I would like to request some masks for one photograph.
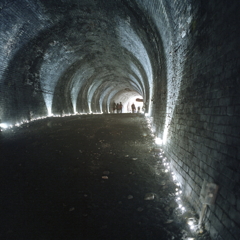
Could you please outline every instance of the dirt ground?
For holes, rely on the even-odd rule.
[[[167,240],[182,239],[183,222],[175,217],[174,213],[177,206],[174,195],[176,186],[171,180],[170,174],[163,172],[164,168],[161,159],[157,158],[154,142],[143,115],[133,114],[109,114],[107,115],[83,115],[60,118],[49,118],[23,125],[19,128],[5,131],[1,137],[1,159],[0,163],[1,197],[1,214],[0,239],[29,240],[54,240],[67,239],[71,240],[80,239],[120,240],[161,239]],[[146,196],[152,200],[145,200]]]

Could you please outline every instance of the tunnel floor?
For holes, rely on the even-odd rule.
[[[2,207],[1,220],[1,239],[22,239],[26,240],[41,239],[137,239],[188,239],[183,237],[184,223],[176,213],[177,206],[175,193],[176,185],[171,181],[170,174],[163,172],[164,168],[160,159],[156,154],[157,150],[143,115],[133,114],[109,114],[107,115],[84,115],[61,118],[49,118],[23,125],[22,127],[4,132],[1,137],[1,164],[0,169],[1,183],[1,203]]]

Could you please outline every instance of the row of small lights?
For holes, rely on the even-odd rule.
[[[104,114],[102,113],[77,113],[73,114],[70,114],[56,115],[51,114],[53,115],[44,116],[35,118],[33,118],[30,120],[23,120],[20,122],[18,122],[14,124],[0,123],[0,125],[1,131],[2,131],[14,128],[15,127],[20,127],[21,125],[29,123],[35,121],[48,118],[53,117],[66,117],[80,115],[97,114]]]
[[[176,190],[175,188],[176,193],[174,194],[178,197],[176,198],[178,205],[178,210],[180,210],[182,214],[186,211],[186,209],[183,205],[183,202],[181,198],[182,192],[182,190],[180,190],[180,184],[177,180],[177,178],[173,171],[171,171],[171,166],[167,158],[164,154],[164,151],[160,148],[159,158],[161,158],[164,166],[165,166],[165,168],[164,172],[167,173],[171,173],[172,178],[174,182],[177,186]],[[151,136],[155,138],[155,143],[160,146],[164,143],[163,142],[160,138],[156,137],[155,137],[153,128],[152,127],[152,122],[151,118],[145,115],[146,117],[148,128],[149,128],[151,132]],[[198,227],[194,218],[189,218],[187,222],[189,226],[192,231],[196,231]]]
[[[1,132],[3,130],[5,130],[10,129],[14,127],[19,127],[24,124],[30,123],[30,122],[39,120],[44,119],[51,117],[64,117],[80,115],[87,115],[92,114],[90,115],[95,114],[93,115],[103,114],[103,112],[99,113],[92,113],[94,112],[88,113],[80,113],[76,112],[78,113],[72,114],[55,115],[53,114],[49,115],[35,118],[33,118],[30,120],[22,120],[22,121],[15,124],[0,123]]]

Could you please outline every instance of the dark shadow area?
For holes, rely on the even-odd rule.
[[[1,214],[0,235],[1,239],[9,240],[54,239],[140,239],[181,239],[181,230],[184,225],[175,213],[176,204],[174,195],[176,186],[171,180],[171,176],[163,172],[156,174],[156,164],[160,170],[163,166],[153,152],[153,140],[148,130],[145,126],[145,120],[142,115],[134,114],[124,114],[118,115],[110,114],[108,115],[89,115],[64,118],[48,118],[9,132],[5,131],[1,139],[2,150],[1,154],[2,158],[0,169],[0,173],[2,185],[1,192]],[[149,193],[155,197],[151,200],[144,200]]]

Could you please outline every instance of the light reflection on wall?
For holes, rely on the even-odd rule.
[[[133,62],[131,62],[130,65],[132,71],[137,75],[141,82],[144,87],[144,83],[141,73],[139,71],[139,70]],[[146,89],[144,89],[146,88],[142,89],[142,94],[145,95],[145,93]],[[131,75],[129,76],[131,79],[136,81],[136,79]],[[140,85],[137,81],[137,83],[140,88]]]
[[[41,67],[40,72],[40,83],[41,89],[43,92],[43,97],[47,108],[48,114],[50,117],[52,114],[52,105],[53,97],[57,83],[62,75],[64,74],[65,69],[67,69],[66,65],[70,66],[72,63],[76,61],[76,56],[72,52],[67,50],[67,46],[65,46],[61,45],[58,41],[56,45],[52,45],[46,52],[44,56],[44,61]]]
[[[86,65],[87,66],[82,66],[81,68],[77,70],[73,77],[71,81],[71,98],[74,111],[75,114],[77,111],[77,103],[78,95],[80,91],[82,86],[85,82],[86,81],[91,77],[94,72],[94,69],[93,69]]]
[[[95,94],[97,89],[102,83],[100,79],[99,80],[97,79],[95,79],[99,81],[96,81],[92,84],[91,85],[88,90],[88,94],[87,97],[90,107],[91,107],[92,97],[93,99],[94,94]],[[91,108],[89,108],[90,112],[91,110]],[[95,108],[97,107],[96,105]]]
[[[117,31],[119,38],[119,40],[120,44],[135,56],[141,64],[147,75],[150,88],[149,89],[149,97],[151,100],[152,96],[152,89],[153,83],[152,68],[150,60],[147,52],[140,38],[139,37],[130,26],[130,23],[125,21],[121,19],[118,19],[117,22],[119,22],[119,26],[117,27]],[[153,102],[149,101],[149,113],[151,116],[152,107],[152,103]]]

